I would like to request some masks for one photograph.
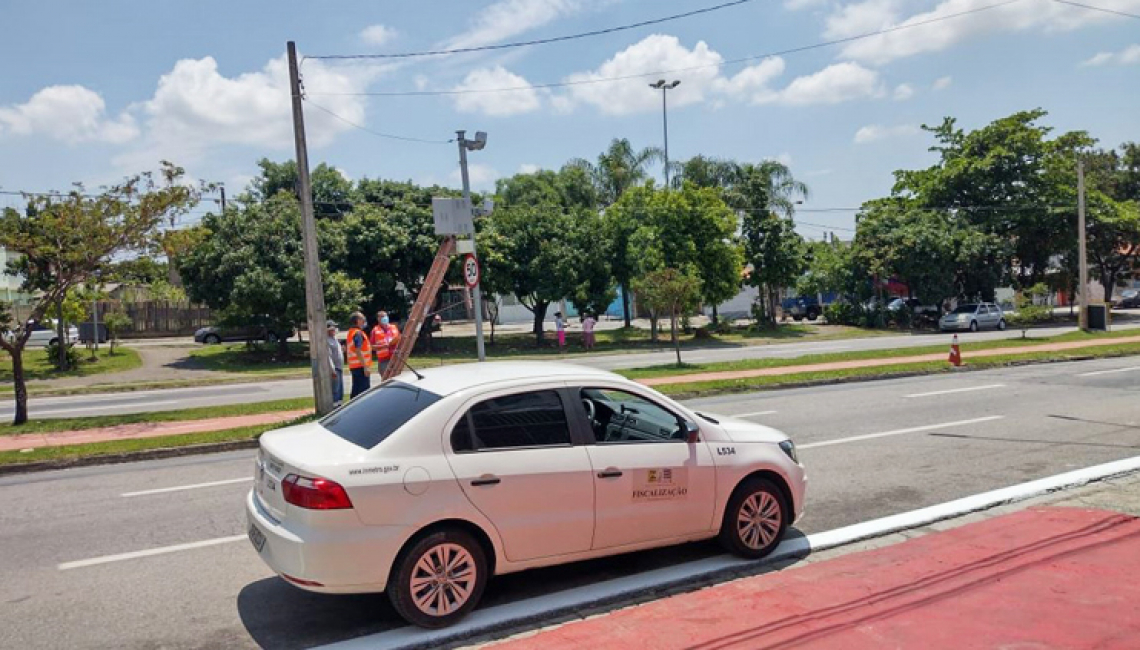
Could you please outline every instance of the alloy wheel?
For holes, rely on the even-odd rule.
[[[742,503],[738,513],[737,524],[737,530],[741,541],[751,549],[758,550],[770,544],[780,532],[782,521],[782,515],[780,505],[776,498],[768,492],[757,492],[752,494]]]
[[[409,584],[412,600],[418,610],[429,616],[437,617],[449,615],[464,606],[471,598],[478,576],[478,570],[474,559],[466,549],[459,545],[451,543],[444,543],[429,548],[420,558],[412,570]]]

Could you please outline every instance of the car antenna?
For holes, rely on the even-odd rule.
[[[408,363],[405,361],[404,366],[412,372],[417,378],[417,380],[423,380],[425,377]]]

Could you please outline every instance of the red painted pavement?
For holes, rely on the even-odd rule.
[[[1140,519],[1107,511],[1041,507],[983,521],[876,550],[737,581],[615,612],[494,645],[495,650],[630,649],[696,649],[703,650],[780,648],[841,649],[990,649],[1023,650],[1140,649]]]

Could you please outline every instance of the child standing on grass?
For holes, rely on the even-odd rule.
[[[585,349],[589,351],[594,347],[595,341],[594,329],[596,325],[596,320],[592,314],[587,314],[582,323],[583,331],[583,341]]]
[[[555,313],[555,322],[557,333],[558,343],[560,350],[565,348],[566,335],[565,328],[565,322],[562,314],[560,311]]]

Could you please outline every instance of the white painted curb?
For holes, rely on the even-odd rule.
[[[406,650],[430,648],[533,621],[565,615],[579,608],[611,602],[724,574],[746,567],[807,555],[811,553],[920,526],[1063,489],[1075,487],[1140,470],[1140,456],[1069,472],[833,530],[785,541],[770,555],[759,563],[727,556],[714,557],[598,583],[476,611],[458,625],[442,630],[428,630],[406,627],[326,645],[316,650]]]

